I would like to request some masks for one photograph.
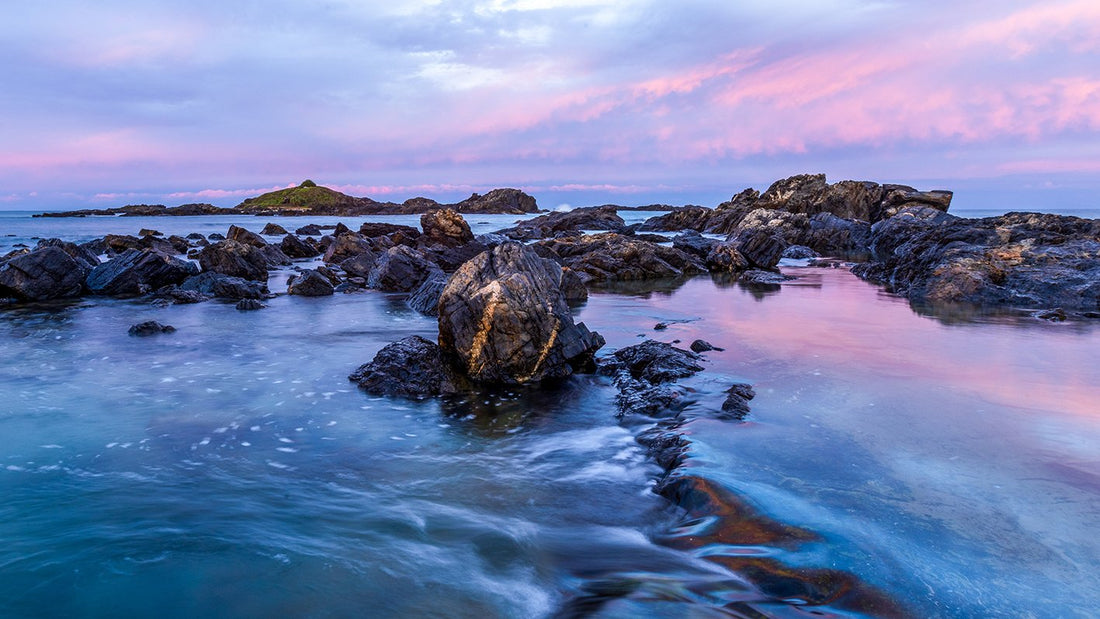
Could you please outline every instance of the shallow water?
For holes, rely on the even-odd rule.
[[[257,313],[216,302],[159,308],[137,301],[91,299],[60,307],[7,309],[0,314],[0,493],[0,616],[428,616],[529,617],[588,612],[604,617],[738,615],[743,600],[770,617],[808,616],[772,575],[834,570],[894,600],[914,617],[1089,617],[1100,604],[1100,543],[1093,534],[1100,519],[1100,329],[1093,323],[1052,324],[1013,316],[918,315],[904,302],[839,270],[791,268],[801,278],[777,291],[751,290],[708,277],[595,292],[578,317],[609,340],[607,351],[648,338],[689,341],[700,336],[727,351],[707,353],[706,371],[686,381],[698,402],[687,409],[692,472],[728,491],[759,520],[807,535],[764,543],[734,536],[715,541],[715,521],[684,526],[681,512],[650,491],[658,471],[633,439],[638,428],[615,420],[614,388],[602,377],[576,377],[554,392],[508,391],[466,400],[408,402],[364,395],[345,376],[389,341],[411,334],[435,337],[434,321],[407,310],[400,295],[366,292],[322,298],[278,297]],[[747,424],[707,419],[733,381],[751,381],[758,392]],[[128,337],[127,326],[151,318],[177,327],[177,333],[149,338]],[[181,218],[184,233],[205,219]],[[831,608],[832,617],[859,613]]]

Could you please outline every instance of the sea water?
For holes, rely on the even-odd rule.
[[[455,400],[381,398],[362,393],[345,377],[387,343],[407,335],[436,336],[435,321],[408,310],[401,295],[372,291],[318,298],[278,296],[259,312],[241,312],[221,301],[158,308],[143,301],[88,298],[59,306],[6,308],[0,319],[0,617],[378,616],[531,617],[589,613],[599,616],[740,616],[731,603],[749,599],[766,617],[853,616],[852,609],[802,607],[797,599],[762,595],[769,584],[714,559],[761,557],[794,573],[835,570],[892,599],[915,617],[1092,617],[1100,604],[1100,359],[1100,328],[1092,322],[1052,324],[1013,314],[917,313],[906,302],[841,270],[790,266],[784,271],[799,278],[778,289],[752,289],[707,276],[650,285],[596,289],[576,316],[609,340],[605,352],[651,338],[686,344],[700,337],[726,350],[705,353],[705,371],[682,382],[696,402],[686,409],[690,471],[729,491],[761,518],[810,533],[808,542],[754,545],[728,540],[676,551],[684,514],[651,491],[660,470],[633,439],[639,428],[616,419],[615,389],[604,377],[576,376],[554,391],[503,390]],[[233,222],[257,230],[268,220],[253,218],[91,218],[63,220],[14,218],[16,239],[55,236],[77,240],[153,227],[166,233],[222,232]],[[758,393],[745,424],[709,419],[732,382],[751,382]],[[176,333],[141,339],[127,336],[128,325],[152,319],[177,327]],[[515,216],[471,216],[478,233],[510,225]],[[287,273],[276,273],[270,285],[279,292]],[[306,221],[273,219],[290,229]]]

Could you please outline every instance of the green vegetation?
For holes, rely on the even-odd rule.
[[[319,186],[311,180],[306,180],[296,187],[270,192],[257,197],[244,200],[237,208],[258,209],[270,208],[287,209],[311,209],[340,206],[355,202],[356,199],[326,187]]]
[[[308,179],[304,181],[299,185],[299,188],[308,188],[315,187],[317,186],[315,182],[311,180]]]

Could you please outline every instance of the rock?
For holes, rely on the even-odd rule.
[[[587,329],[583,323],[575,324],[560,286],[562,270],[555,262],[541,258],[529,248],[517,243],[506,243],[476,257],[465,264],[450,278],[439,300],[439,342],[444,354],[450,358],[474,381],[482,383],[523,384],[564,377],[573,372],[591,368],[594,353],[604,344],[603,338]]]
[[[267,241],[257,234],[241,227],[231,225],[228,230],[226,239],[261,248],[268,245]]]
[[[719,205],[715,209],[716,211],[735,210],[740,210],[747,211],[755,209],[760,196],[760,192],[752,188],[748,188],[733,196],[730,200]]]
[[[456,211],[448,209],[430,211],[421,215],[420,222],[423,233],[417,240],[418,245],[425,247],[456,247],[468,244],[473,241],[474,237],[467,222]]]
[[[351,278],[361,278],[365,280],[369,277],[370,273],[374,268],[378,259],[378,255],[371,253],[363,253],[350,257],[339,264],[340,268]]]
[[[114,296],[119,295],[138,295],[147,293],[165,286],[181,283],[187,278],[198,273],[198,269],[194,264],[157,251],[130,249],[113,259],[92,269],[88,274],[85,283],[88,289],[94,294]]]
[[[367,279],[368,287],[386,291],[406,292],[414,290],[432,275],[441,269],[421,253],[416,250],[403,245],[398,245],[387,250],[379,256]]]
[[[206,237],[199,233],[190,233],[185,236],[185,238],[191,241],[206,241]]]
[[[763,269],[775,268],[787,244],[779,237],[775,236],[764,230],[750,230],[738,234],[732,241],[739,253],[753,266]]]
[[[854,253],[869,253],[871,227],[867,222],[854,219],[844,219],[831,213],[819,213],[810,219],[808,231],[804,238],[807,245],[820,254],[835,255],[850,255]]]
[[[801,245],[791,245],[784,250],[780,258],[789,259],[811,259],[821,257],[818,253],[809,247]]]
[[[286,234],[279,245],[282,252],[288,257],[293,259],[298,258],[310,258],[318,256],[321,252],[308,243],[291,234]]]
[[[278,224],[268,222],[261,231],[260,234],[265,236],[286,235],[288,234],[287,230]]]
[[[562,292],[568,304],[572,306],[585,302],[588,298],[588,291],[583,279],[575,272],[571,269],[567,268],[563,268],[560,286]]]
[[[784,282],[796,279],[778,272],[755,269],[751,269],[743,273],[738,281],[742,284],[752,286],[778,286]]]
[[[191,247],[191,245],[187,239],[176,235],[172,235],[167,238],[168,243],[172,246],[177,254],[186,254]]]
[[[737,243],[727,241],[722,243],[716,244],[706,258],[706,267],[712,272],[727,272],[734,273],[742,271],[750,267],[748,261],[737,249]]]
[[[226,240],[225,236],[218,233],[212,233],[207,236],[208,240],[218,242],[216,241]]]
[[[1064,309],[1060,308],[1054,308],[1052,309],[1044,310],[1032,313],[1032,316],[1039,319],[1054,322],[1062,322],[1067,321],[1068,317]]]
[[[869,220],[873,223],[880,220],[884,220],[894,216],[903,210],[913,207],[922,207],[931,208],[943,212],[947,212],[953,197],[953,192],[944,190],[920,191],[905,185],[888,185],[883,186],[884,195],[876,217]]]
[[[262,309],[267,307],[257,299],[245,298],[239,301],[235,306],[237,310],[244,311],[253,311]]]
[[[407,305],[416,312],[430,316],[438,316],[438,305],[440,297],[446,285],[448,278],[443,272],[437,272],[425,280],[420,285],[409,297],[406,301]]]
[[[365,239],[357,234],[348,232],[334,237],[332,242],[325,251],[323,261],[330,264],[339,264],[351,257],[361,254],[375,254],[378,250],[378,244],[372,239]]]
[[[493,189],[484,195],[474,193],[468,198],[454,205],[454,209],[461,213],[472,213],[519,214],[534,213],[538,211],[536,200],[531,196],[518,189],[506,188]]]
[[[423,397],[456,393],[463,381],[454,372],[444,358],[438,345],[422,337],[413,335],[394,342],[382,348],[370,362],[359,367],[349,378],[367,392],[378,395],[413,397]]]
[[[619,410],[617,417],[640,416],[657,419],[675,417],[693,401],[682,388],[673,385],[663,384],[655,385],[645,381],[634,379],[625,371],[616,376],[615,383],[619,391],[616,400]]]
[[[701,339],[696,339],[691,343],[689,347],[692,352],[699,353],[710,351],[724,351],[723,348],[713,346],[713,345],[706,341]]]
[[[84,281],[91,269],[87,262],[75,258],[60,247],[47,245],[30,252],[15,256],[7,260],[0,268],[0,297],[10,297],[26,301],[37,301],[80,296],[84,290]]]
[[[554,212],[518,222],[516,226],[499,232],[501,234],[515,240],[533,240],[556,237],[563,233],[573,233],[585,230],[604,230],[620,232],[625,228],[625,221],[618,215],[614,206],[579,208],[563,212]]]
[[[148,321],[133,325],[129,328],[128,333],[132,336],[145,337],[157,334],[175,332],[176,330],[173,326],[165,325],[155,321]]]
[[[315,270],[306,270],[293,277],[288,287],[288,294],[302,296],[328,296],[334,294],[334,285],[325,275]]]
[[[776,237],[782,241],[784,245],[806,244],[811,227],[810,217],[801,213],[792,213],[781,210],[759,208],[748,212],[727,238],[732,239],[745,236],[750,234]]]
[[[677,249],[697,256],[701,258],[705,259],[719,242],[714,239],[704,237],[699,233],[693,230],[689,230],[678,235],[672,239],[673,247]]]
[[[322,232],[320,227],[315,224],[308,224],[295,230],[295,234],[299,235],[308,236],[320,236]]]
[[[213,271],[208,271],[188,278],[180,284],[179,288],[184,291],[193,291],[212,297],[235,299],[261,299],[266,297],[269,293],[266,283],[228,275]]]
[[[157,290],[155,294],[156,298],[153,302],[158,305],[169,305],[173,303],[180,304],[191,304],[203,302],[209,300],[210,296],[196,290],[185,290],[178,285],[170,285]]]
[[[699,258],[679,250],[615,233],[604,233],[592,235],[543,240],[531,246],[541,255],[552,258],[574,271],[586,282],[613,280],[635,280],[677,277],[705,272],[705,266]]]
[[[142,228],[138,234],[139,237],[150,236],[162,236],[162,233],[156,230]]]
[[[369,238],[373,238],[392,235],[397,232],[404,238],[411,240],[417,239],[421,235],[421,231],[411,226],[377,222],[364,222],[360,227],[358,232],[362,237]]]
[[[204,271],[212,271],[235,277],[239,277],[255,281],[266,282],[268,275],[268,262],[262,250],[258,247],[231,240],[224,240],[209,245],[201,250],[199,257],[200,265]]]
[[[740,420],[744,418],[750,411],[749,401],[755,397],[755,392],[750,384],[742,383],[736,383],[727,390],[727,397],[721,407],[722,414],[717,417],[722,418]]]
[[[606,367],[611,370],[625,369],[633,379],[645,381],[652,384],[658,384],[689,376],[704,369],[698,362],[700,358],[698,354],[664,343],[652,340],[647,340],[642,343],[623,348],[615,352]]]
[[[475,239],[463,245],[455,247],[439,247],[435,248],[421,247],[421,250],[429,260],[433,262],[446,272],[455,272],[462,264],[490,248]]]
[[[676,231],[691,231],[702,232],[707,228],[714,211],[708,208],[699,206],[678,207],[667,213],[647,219],[637,230],[650,232],[659,231],[671,232]]]

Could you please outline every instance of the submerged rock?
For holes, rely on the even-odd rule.
[[[692,352],[699,353],[710,351],[724,351],[724,348],[716,347],[704,340],[700,339],[695,339],[689,347]]]
[[[644,342],[623,348],[615,352],[605,367],[608,370],[625,369],[632,378],[642,380],[654,384],[671,381],[692,375],[704,369],[698,362],[701,358],[696,353],[678,348],[666,343],[650,340]]]
[[[465,264],[450,278],[439,300],[439,341],[444,354],[455,360],[459,368],[475,382],[510,384],[536,383],[544,380],[564,377],[576,370],[590,369],[593,355],[604,343],[603,338],[587,329],[583,323],[575,324],[560,286],[562,269],[552,261],[541,258],[530,249],[517,243],[506,243],[479,255]]]
[[[198,275],[190,277],[180,284],[179,288],[184,291],[194,291],[208,296],[232,299],[261,299],[269,294],[266,283],[235,277],[212,271],[208,271]]]
[[[235,307],[237,310],[244,311],[253,311],[262,309],[268,307],[256,299],[245,298],[240,300]]]
[[[133,336],[144,337],[164,333],[171,333],[177,331],[172,325],[164,325],[156,321],[147,321],[133,325],[128,330],[129,335]]]
[[[727,391],[727,397],[721,407],[721,414],[717,417],[729,419],[742,420],[750,411],[749,401],[755,397],[755,392],[751,385],[744,383],[738,383],[731,386]]]
[[[414,397],[423,397],[455,393],[462,382],[445,360],[438,345],[420,336],[410,336],[387,345],[378,352],[372,361],[359,367],[349,378],[369,393],[380,395]]]

